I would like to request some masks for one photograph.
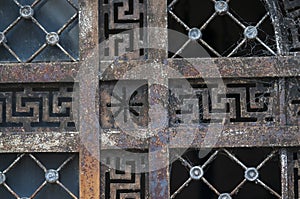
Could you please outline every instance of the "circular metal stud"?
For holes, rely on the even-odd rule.
[[[256,27],[252,26],[249,26],[245,28],[244,32],[244,36],[248,39],[255,39],[257,37],[258,33],[258,31]]]
[[[245,175],[244,177],[249,181],[254,181],[258,179],[259,175],[259,173],[257,169],[255,168],[249,168],[245,171]]]
[[[52,46],[56,45],[59,41],[59,35],[55,32],[51,32],[46,35],[46,40],[47,44],[51,45]]]
[[[0,45],[4,43],[5,41],[6,43],[6,38],[3,32],[0,32]]]
[[[199,166],[195,166],[194,168],[193,166],[190,170],[190,177],[195,180],[198,180],[202,178],[204,174],[203,169]]]
[[[190,29],[188,33],[188,37],[192,40],[197,40],[201,38],[202,38],[202,33],[200,29],[196,28],[191,28],[193,29]]]
[[[231,199],[233,198],[229,195],[231,194],[225,193],[223,193],[219,195],[218,199]]]
[[[0,185],[1,185],[6,181],[6,177],[4,173],[0,172]]]
[[[49,170],[45,173],[45,178],[48,183],[53,183],[57,182],[59,178],[59,174],[57,170],[51,169]]]
[[[26,5],[21,7],[19,12],[20,12],[21,17],[25,18],[26,19],[30,19],[34,14],[34,10],[30,7],[32,6]]]
[[[219,15],[223,15],[228,11],[229,7],[227,2],[222,0],[218,1],[216,1],[215,4],[215,10]]]

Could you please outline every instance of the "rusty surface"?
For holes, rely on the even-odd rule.
[[[61,133],[57,132],[32,133],[26,133],[13,132],[9,133],[0,133],[0,153],[17,152],[21,152],[19,153],[26,152],[79,152],[79,136],[77,132],[71,132],[67,133],[65,132]]]
[[[81,145],[80,154],[80,198],[99,199],[100,197],[100,189],[99,191],[100,183],[100,174],[99,159],[92,154],[87,150],[86,151],[85,146]]]
[[[54,63],[32,63],[24,64],[26,63],[18,64],[0,64],[0,82],[2,83],[31,82],[73,82],[78,72],[79,68],[79,63],[58,63],[52,62]]]
[[[169,66],[182,74],[181,78],[222,78],[249,77],[292,77],[299,76],[300,74],[299,64],[300,60],[299,56],[289,56],[285,57],[257,57],[245,58],[241,57],[235,58],[207,58],[199,59],[195,58],[181,59],[169,59],[168,61],[164,61],[163,64]],[[125,76],[127,71],[134,70],[137,77],[139,77],[146,71],[143,71],[141,65],[149,65],[149,72],[151,75],[151,66],[152,61],[133,61],[127,62],[115,60],[115,61],[108,63],[103,63],[103,67],[99,68],[101,69],[105,68],[105,71],[101,71],[103,74],[101,78],[103,80],[114,80],[131,78],[131,81],[134,77]],[[170,74],[168,78],[175,78],[179,76],[179,74]]]

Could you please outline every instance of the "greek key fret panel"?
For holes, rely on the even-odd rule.
[[[136,28],[141,28],[146,27],[146,0],[100,0],[100,25],[100,41],[108,40],[105,43],[102,56],[106,59],[112,59],[119,56],[124,57],[137,58],[144,55],[144,50],[136,50],[142,48],[146,41],[146,36],[145,32],[141,31],[129,31]],[[114,35],[119,34],[116,36]]]
[[[1,131],[10,131],[14,130],[19,131],[26,131],[26,132],[43,130],[56,131],[76,131],[72,115],[72,104],[73,84],[67,84],[63,86],[56,84],[47,85],[19,84],[0,84],[0,127]]]
[[[300,123],[300,79],[298,78],[288,78],[287,81],[286,85],[287,97],[286,101],[287,103],[287,124],[290,125],[299,125]]]
[[[300,49],[300,38],[299,34],[300,28],[300,19],[299,21],[300,15],[300,2],[296,0],[283,0],[284,7],[286,12],[286,17],[285,19],[287,23],[289,29],[289,33],[291,37],[291,51],[299,51]]]
[[[102,128],[124,128],[133,128],[130,125],[138,126],[142,128],[146,127],[148,123],[148,86],[146,81],[124,81],[108,81],[100,83],[100,123]],[[129,127],[125,124],[130,124]]]
[[[225,117],[226,123],[263,124],[274,124],[278,119],[277,115],[278,111],[278,107],[277,86],[276,81],[270,80],[249,80],[229,81],[225,80],[224,84],[220,83],[209,83],[190,81],[192,89],[186,89],[183,92],[180,81],[176,80],[170,82],[171,95],[170,102],[172,106],[171,110],[171,126],[176,126],[176,124],[183,123],[182,118],[193,118],[191,122],[198,124],[218,122],[222,122]]]
[[[147,178],[147,174],[138,172],[140,167],[146,168],[146,163],[147,155],[139,157],[134,155],[132,155],[125,157],[123,155],[119,155],[123,152],[111,152],[113,151],[108,152],[106,151],[102,158],[103,162],[101,166],[101,177],[102,179],[101,184],[101,188],[102,192],[101,199],[145,199],[147,194],[146,186]]]

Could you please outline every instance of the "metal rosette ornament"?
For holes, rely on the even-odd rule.
[[[186,35],[173,30],[152,27],[151,28],[134,29],[117,34],[102,42],[94,49],[90,52],[81,65],[76,81],[76,87],[74,90],[74,99],[78,99],[73,102],[73,112],[77,127],[80,131],[80,136],[81,142],[91,154],[97,158],[102,164],[106,164],[107,158],[120,157],[120,155],[126,159],[134,160],[139,163],[141,159],[149,160],[149,162],[164,153],[166,148],[171,148],[184,142],[184,147],[180,147],[180,156],[188,148],[193,145],[193,141],[201,130],[204,135],[201,145],[213,147],[216,144],[223,129],[225,114],[215,113],[210,113],[211,120],[220,122],[216,122],[203,125],[199,123],[199,108],[198,97],[191,84],[185,77],[182,68],[171,65],[172,59],[158,60],[159,59],[140,60],[139,64],[135,64],[124,69],[120,67],[120,63],[129,63],[133,60],[123,58],[128,56],[113,57],[106,59],[102,55],[101,49],[105,49],[108,44],[114,43],[114,40],[120,38],[125,35],[137,35],[143,32],[147,34],[146,38],[155,38],[159,35],[167,35],[177,41],[185,41],[190,40],[197,46],[197,50],[202,53],[205,58],[210,56],[203,47],[192,38],[199,37],[199,32],[196,30],[190,32]],[[114,124],[115,129],[106,129],[101,127],[99,120],[98,106],[95,99],[99,98],[98,88],[99,80],[115,75],[117,69],[118,79],[111,93],[111,100],[107,103],[113,116]],[[193,59],[186,58],[192,53],[187,50],[180,54],[184,64],[185,70],[192,71],[197,74],[197,78],[201,78],[209,91],[216,96],[220,93],[224,93],[225,87],[218,69],[215,65],[210,65],[210,75],[207,75],[207,70],[199,65],[193,65]],[[146,125],[140,125],[132,116],[124,114],[125,109],[121,110],[117,105],[121,103],[128,105],[139,88],[148,88],[147,105],[147,113],[148,119]],[[111,139],[113,134],[118,134],[126,137],[130,137],[133,141],[149,143],[149,149],[141,153],[126,149],[126,144],[120,144],[120,140]],[[135,168],[135,173],[143,173],[158,170],[168,166],[177,159],[170,159],[168,162],[161,162],[157,161],[154,167],[145,162]],[[181,122],[173,126],[170,123],[170,97],[179,103],[175,107],[181,109],[183,114],[179,117]],[[151,42],[147,42],[147,44],[143,43],[139,46],[134,46],[132,51],[137,52],[142,49],[147,53],[148,49],[167,52],[166,46]],[[107,145],[112,146],[115,151],[108,154],[100,154],[99,149],[103,145]],[[168,51],[174,53],[178,51],[177,47],[170,45]],[[152,141],[160,139],[161,145],[156,147]],[[106,165],[113,169],[122,170],[122,168],[114,168],[116,165]],[[211,87],[212,83],[220,85],[217,87]],[[184,128],[185,133],[181,133]],[[125,92],[127,97],[123,96]],[[100,68],[96,67],[100,64]],[[171,82],[175,82],[174,86]],[[206,150],[206,154],[210,152]]]

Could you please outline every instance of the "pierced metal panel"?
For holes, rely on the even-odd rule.
[[[11,199],[15,198],[18,199],[22,198],[41,199],[47,198],[50,196],[59,199],[68,199],[66,198],[79,199],[79,171],[78,156],[77,154],[55,153],[36,153],[34,154],[0,154],[0,192],[1,198]]]
[[[12,131],[19,132],[50,131],[76,131],[72,113],[72,105],[73,83],[61,84],[54,83],[52,84],[0,84],[0,128],[2,132],[7,132]]]
[[[79,52],[78,18],[78,1],[66,0],[62,1],[58,0],[38,0],[32,1],[15,0],[11,1],[0,1],[0,62],[31,62],[66,61],[77,61]]]
[[[121,57],[125,59],[131,58],[132,59],[136,59],[143,56],[145,53],[143,49],[141,49],[146,43],[146,32],[142,30],[132,31],[128,30],[141,28],[146,27],[147,21],[147,1],[145,0],[99,0],[100,9],[99,10],[99,18],[100,42],[107,40],[104,45],[100,46],[104,49],[101,50],[104,59],[113,59],[117,57]]]
[[[179,80],[170,80],[170,90],[172,94],[170,98],[170,103],[171,107],[170,112],[170,126],[176,126],[179,124],[184,123],[181,118],[185,115],[190,115],[192,116],[187,118],[194,118],[193,124],[206,124],[218,122],[221,123],[223,119],[226,119],[224,124],[239,125],[237,124],[250,125],[275,125],[279,120],[278,112],[279,114],[278,84],[276,80],[268,79],[236,79],[234,80],[224,79],[224,85],[219,82],[214,82],[212,79],[211,82],[205,82],[202,80],[194,80],[189,81],[193,90],[189,90],[182,87],[183,82]]]
[[[148,121],[148,86],[146,81],[140,81],[136,80],[128,81],[106,81],[100,83],[100,122],[102,128],[110,129],[116,129],[125,127],[126,128],[124,124],[129,123],[128,130],[134,128],[133,124],[140,128],[147,127]]]
[[[300,79],[298,78],[289,78],[286,84],[287,100],[286,98],[287,106],[287,123],[288,125],[292,125],[299,126],[300,124],[300,84]]]
[[[214,150],[207,154],[205,151],[194,150],[190,150],[182,156],[176,156],[176,150],[173,151],[171,158],[179,159],[170,166],[171,174],[171,198],[197,198],[201,197],[214,199],[249,198],[281,198],[280,162],[278,152],[277,150],[265,149],[255,149],[232,149],[231,150],[223,149]]]
[[[291,187],[290,185],[291,191],[290,189],[291,196],[290,194],[291,199],[298,199],[300,196],[300,150],[296,150],[296,149],[290,152],[289,164],[290,166],[290,179]]]
[[[198,57],[207,56],[200,53],[196,55],[193,53],[184,53],[184,51],[191,52],[196,49],[195,42],[197,42],[208,52],[210,56],[217,57],[257,56],[265,56],[276,55],[276,47],[274,30],[267,10],[263,2],[258,0],[244,2],[241,6],[241,2],[236,0],[227,1],[219,0],[208,1],[186,0],[168,0],[169,28],[181,32],[187,36],[186,41],[180,41],[172,42],[174,38],[169,38],[169,45],[173,45],[168,49],[176,49],[175,53],[170,53],[170,57],[174,58],[184,54],[184,57],[190,56],[194,56]]]
[[[121,198],[144,199],[148,198],[148,190],[147,186],[148,174],[140,172],[139,168],[145,168],[147,164],[147,153],[144,154],[146,155],[141,157],[132,155],[128,156],[120,154],[123,152],[115,150],[117,151],[103,151],[102,156],[101,171],[101,199],[119,199]]]

